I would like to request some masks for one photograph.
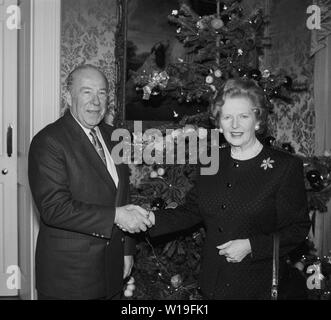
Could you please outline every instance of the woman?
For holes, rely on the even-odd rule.
[[[159,211],[150,214],[155,226],[148,231],[153,236],[181,230],[203,221],[206,227],[206,235],[201,268],[200,283],[201,291],[206,299],[270,299],[272,272],[273,235],[276,231],[280,236],[280,254],[282,263],[286,254],[296,247],[305,239],[310,226],[301,160],[294,156],[262,145],[256,137],[256,132],[265,124],[267,112],[263,90],[252,80],[235,79],[227,81],[222,91],[216,97],[213,108],[218,117],[219,128],[230,146],[219,150],[220,165],[218,173],[213,176],[199,176],[193,189],[187,194],[186,203],[178,208]]]

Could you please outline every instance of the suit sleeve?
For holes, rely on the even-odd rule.
[[[187,229],[196,225],[202,222],[202,215],[201,217],[197,196],[198,198],[197,189],[195,185],[186,195],[184,204],[177,207],[178,208],[172,209],[158,210],[154,212],[155,214],[155,225],[148,231],[150,236],[153,237],[171,233]]]
[[[305,188],[303,172],[303,164],[301,160],[293,157],[286,170],[282,178],[281,185],[277,193],[276,198],[277,226],[276,231],[279,235],[280,244],[279,251],[280,256],[284,256],[297,247],[301,243],[303,242],[309,231],[310,223],[308,212],[307,198]],[[273,234],[263,234],[254,236],[249,239],[251,244],[252,254],[252,260],[258,260],[272,257],[273,251]]]
[[[32,140],[29,152],[28,171],[30,187],[35,203],[39,211],[41,220],[47,225],[66,230],[90,235],[94,235],[110,239],[115,216],[115,206],[106,206],[74,200],[70,192],[64,152],[59,146],[59,144],[54,138],[40,134]]]

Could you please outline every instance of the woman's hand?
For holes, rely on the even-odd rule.
[[[251,253],[251,247],[249,239],[236,239],[238,240],[233,240],[225,243],[216,247],[219,249],[219,255],[223,255],[225,256],[227,261],[235,263],[240,262],[249,254]]]

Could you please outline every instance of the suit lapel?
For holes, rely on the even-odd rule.
[[[64,123],[66,129],[70,134],[70,138],[74,140],[73,146],[79,150],[82,155],[87,161],[89,166],[92,168],[99,174],[100,178],[107,182],[107,186],[108,184],[112,190],[112,191],[116,192],[116,188],[114,182],[102,160],[94,148],[92,144],[87,136],[83,130],[72,116],[68,110],[63,117]]]
[[[127,183],[126,168],[125,164],[116,164],[114,161],[117,172],[118,178],[118,184],[116,198],[116,206],[120,206],[124,204],[126,197],[123,197],[124,195],[127,191]],[[104,123],[100,123],[99,127],[102,135],[106,145],[110,153],[115,144],[111,139],[112,130],[107,130]]]

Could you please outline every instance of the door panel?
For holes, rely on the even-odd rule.
[[[1,198],[0,210],[0,295],[4,296],[17,295],[20,284],[20,275],[18,271],[17,244],[17,142],[17,70],[17,34],[18,30],[9,28],[7,23],[10,19],[12,22],[11,13],[7,13],[7,8],[12,5],[16,5],[16,0],[0,0],[0,106],[0,200]],[[12,139],[8,140],[8,128],[12,126]],[[10,147],[12,143],[12,155],[8,154]]]

